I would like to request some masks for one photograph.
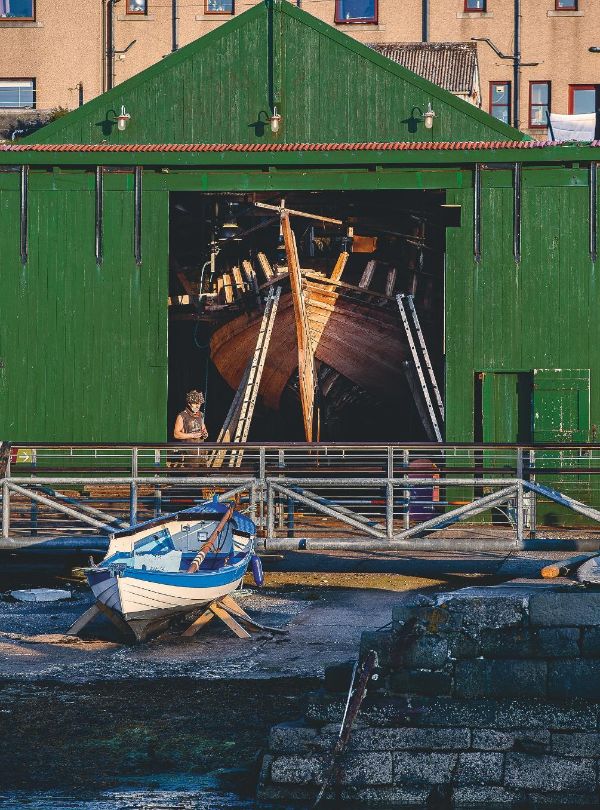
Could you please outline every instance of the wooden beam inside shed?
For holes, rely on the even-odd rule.
[[[314,397],[316,381],[316,375],[314,359],[314,352],[302,284],[302,275],[297,250],[296,242],[287,211],[283,209],[281,215],[281,224],[287,258],[294,312],[297,338],[298,354],[299,386],[306,440],[310,442],[313,438]]]

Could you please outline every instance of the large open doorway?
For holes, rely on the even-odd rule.
[[[296,239],[315,352],[320,438],[327,441],[399,441],[427,439],[426,414],[417,376],[411,373],[411,353],[395,299],[398,292],[412,296],[437,380],[443,390],[444,360],[443,333],[445,227],[459,224],[460,210],[445,204],[445,191],[394,191],[230,193],[172,192],[170,198],[169,363],[169,431],[190,387],[204,390],[206,398],[206,418],[210,439],[216,439],[254,346],[266,295],[273,285],[281,286],[281,301],[274,325],[249,439],[257,441],[288,441],[304,439],[298,392],[298,364],[287,268],[279,215],[283,199]]]

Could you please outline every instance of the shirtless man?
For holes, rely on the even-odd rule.
[[[200,410],[200,407],[204,401],[204,397],[201,391],[192,390],[186,394],[186,409],[179,413],[176,417],[173,434],[174,438],[179,441],[196,442],[204,441],[208,436],[208,432],[204,423],[203,415]]]

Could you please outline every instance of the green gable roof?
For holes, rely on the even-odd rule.
[[[25,143],[127,144],[178,143],[323,143],[407,141],[487,141],[524,140],[524,134],[508,126],[285,1],[271,0],[261,3],[104,94],[24,139]],[[267,120],[275,103],[283,118],[279,135],[272,136]],[[114,119],[124,104],[132,117],[125,133],[118,132]],[[426,130],[419,115],[431,103],[436,115],[433,130]]]

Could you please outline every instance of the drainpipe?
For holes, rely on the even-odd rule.
[[[115,14],[114,7],[117,0],[107,0],[106,46],[106,89],[111,90],[114,86],[115,51],[114,42],[115,33],[114,26],[114,18]]]
[[[422,32],[421,36],[422,42],[429,42],[429,0],[422,0]]]
[[[514,54],[513,69],[514,99],[513,122],[514,127],[518,129],[520,122],[520,88],[521,66],[520,29],[520,0],[514,0]]]
[[[172,0],[172,52],[178,51],[178,9],[177,0]]]

